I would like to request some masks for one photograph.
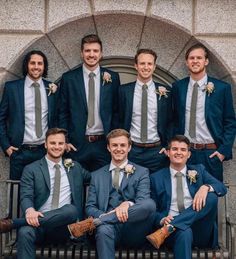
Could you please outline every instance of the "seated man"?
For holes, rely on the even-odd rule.
[[[115,244],[119,243],[131,246],[141,245],[145,240],[145,236],[150,232],[149,225],[146,223],[149,217],[155,210],[155,205],[152,199],[150,199],[150,182],[148,169],[133,163],[127,159],[128,153],[131,148],[131,143],[130,134],[126,131],[122,129],[117,129],[110,132],[107,137],[107,147],[111,155],[112,159],[110,164],[92,173],[92,176],[86,206],[86,212],[91,218],[80,222],[69,225],[70,232],[73,236],[78,237],[84,234],[88,231],[96,228],[96,245],[99,259],[110,259],[115,257]]]
[[[20,228],[18,233],[17,254],[17,259],[30,259],[35,258],[35,244],[42,241],[59,242],[63,242],[67,240],[70,235],[66,225],[72,223],[79,219],[83,219],[83,184],[90,181],[90,173],[82,168],[78,163],[68,159],[62,160],[62,156],[65,150],[66,144],[66,130],[57,128],[47,130],[45,146],[47,153],[45,157],[25,167],[21,180],[20,198],[21,208],[25,215],[25,218],[12,219],[0,219],[0,232],[7,232],[14,228]]]
[[[157,209],[154,217],[155,227],[163,226],[146,238],[158,249],[164,243],[173,249],[175,259],[192,259],[192,246],[202,247],[216,247],[218,242],[217,239],[218,234],[216,221],[218,197],[226,195],[226,187],[219,181],[208,173],[205,169],[203,165],[186,166],[186,163],[191,154],[189,150],[190,148],[190,142],[185,136],[177,135],[170,141],[167,152],[170,162],[170,167],[161,170],[151,175],[151,191],[152,197],[156,203]]]

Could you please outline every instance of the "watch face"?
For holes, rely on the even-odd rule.
[[[172,233],[174,231],[174,227],[172,225],[168,225],[168,227],[167,228],[169,233]]]

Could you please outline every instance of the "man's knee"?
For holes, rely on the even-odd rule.
[[[156,210],[156,206],[155,202],[151,199],[146,199],[143,201],[139,203],[141,204],[144,211],[150,213],[148,214],[155,212]]]
[[[112,225],[107,224],[103,224],[103,225],[98,226],[96,230],[96,238],[104,238],[108,237],[114,239],[115,239],[115,233],[114,226]]]
[[[23,241],[30,241],[35,242],[36,240],[36,236],[35,229],[33,227],[29,226],[23,226],[25,227],[21,227],[18,232],[18,240]]]

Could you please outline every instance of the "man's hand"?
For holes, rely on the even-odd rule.
[[[44,216],[41,212],[37,211],[33,208],[29,208],[28,210],[27,208],[26,215],[26,220],[28,224],[35,227],[39,227],[40,223],[39,225],[39,221],[38,218],[40,217],[44,217]]]
[[[6,149],[6,152],[9,157],[11,156],[13,152],[18,151],[18,148],[13,146],[10,146],[10,147]]]
[[[119,221],[123,223],[127,221],[128,219],[128,210],[129,206],[130,206],[128,201],[124,201],[126,202],[122,202],[117,208],[115,208],[116,215]]]
[[[169,215],[166,217],[162,218],[161,222],[159,223],[162,225],[166,225],[170,224],[173,219],[174,219],[173,216]]]
[[[70,152],[71,150],[76,151],[78,150],[70,143],[67,143],[66,146],[66,152]]]
[[[213,158],[215,156],[217,156],[222,163],[223,161],[225,157],[225,156],[217,151],[214,152],[208,157]]]
[[[193,209],[197,211],[199,211],[204,207],[206,203],[206,199],[209,189],[209,187],[205,185],[202,185],[197,192],[194,197],[193,202]]]

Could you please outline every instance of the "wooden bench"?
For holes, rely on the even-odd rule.
[[[193,249],[192,257],[197,259],[202,258],[210,259],[211,258],[235,258],[234,246],[235,242],[235,237],[234,228],[231,223],[228,211],[228,197],[227,195],[219,200],[219,243],[220,247],[216,250],[198,249],[197,248]],[[97,258],[95,246],[86,240],[75,243],[71,242],[66,244],[57,246],[53,245],[49,245],[38,247],[36,253],[38,258],[53,258],[88,259]],[[151,246],[148,245],[143,248],[133,250],[133,249],[118,248],[116,252],[116,258],[135,259],[143,258],[144,259],[151,258],[149,259],[173,258],[173,253],[167,249],[163,248],[158,251]],[[18,203],[19,191],[19,181],[8,180],[4,182],[7,186],[7,215],[12,218],[21,216],[20,208]],[[0,258],[15,258],[17,252],[15,243],[16,237],[16,231],[15,230],[4,234],[0,234]],[[11,191],[13,195],[13,199],[11,201]]]

